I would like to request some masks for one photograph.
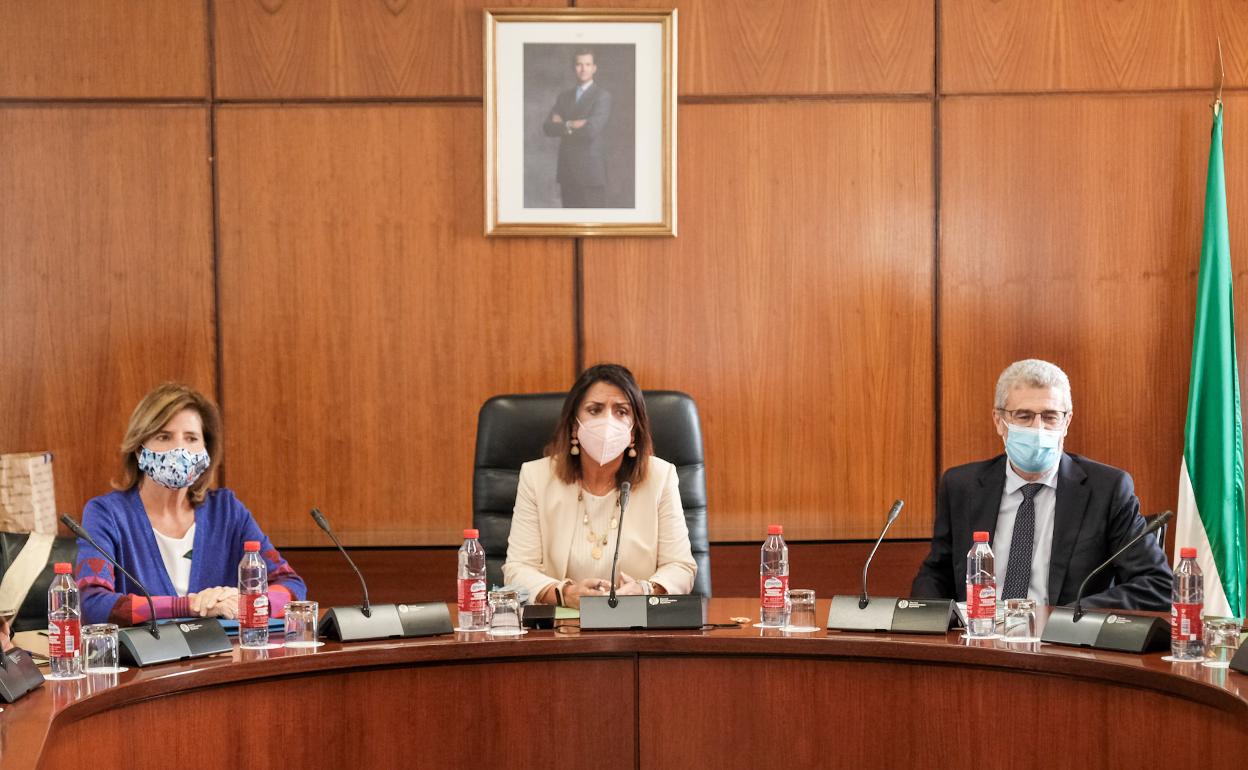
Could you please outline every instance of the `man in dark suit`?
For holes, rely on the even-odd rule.
[[[578,85],[560,93],[543,127],[546,136],[561,138],[556,179],[560,183],[562,205],[566,208],[605,208],[607,176],[603,134],[611,113],[611,95],[594,83],[596,68],[594,52],[585,49],[575,52],[574,71]]]
[[[965,567],[974,531],[989,531],[996,564],[997,591],[1000,600],[1028,597],[1045,606],[1074,603],[1079,586],[1092,571],[1145,527],[1130,475],[1123,471],[1062,450],[1073,411],[1068,377],[1054,364],[1032,359],[1013,363],[998,379],[992,418],[1005,446],[1005,455],[949,469],[940,480],[931,548],[912,584],[911,596],[966,600]],[[1150,536],[1134,546],[1088,584],[1083,601],[1084,606],[1145,610],[1168,610],[1173,577],[1166,557],[1155,538]]]

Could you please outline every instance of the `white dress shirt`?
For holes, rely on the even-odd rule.
[[[1032,563],[1028,598],[1034,599],[1041,606],[1049,604],[1048,581],[1054,531],[1057,479],[1060,462],[1035,482],[1023,480],[1014,469],[1011,462],[1006,462],[1006,479],[996,524],[995,537],[992,548],[995,559],[995,576],[999,590],[1004,587],[1015,523],[1019,507],[1024,499],[1021,488],[1029,483],[1040,483],[1045,486],[1033,498],[1035,510],[1035,529],[1033,543]]]

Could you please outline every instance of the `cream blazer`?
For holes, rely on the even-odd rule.
[[[553,457],[524,463],[521,470],[503,573],[505,584],[525,586],[533,600],[548,587],[568,579],[578,580],[589,576],[568,574],[567,569],[573,539],[581,525],[577,496],[580,487],[563,483],[555,474]],[[619,570],[637,578],[659,583],[669,594],[685,594],[691,590],[697,567],[693,558],[679,492],[677,472],[673,464],[651,456],[645,481],[633,488],[621,525]]]

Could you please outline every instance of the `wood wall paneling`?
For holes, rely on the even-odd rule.
[[[79,513],[88,498],[107,492],[118,466],[116,453],[130,413],[141,396],[161,380],[178,379],[211,393],[214,387],[214,355],[211,212],[206,110],[199,107],[86,107],[0,108],[0,302],[4,319],[0,326],[0,452],[52,450],[59,511]]]
[[[286,0],[215,0],[217,91],[222,98],[254,99],[305,98],[480,96],[482,87],[482,9],[516,5],[567,7],[567,0],[320,0],[316,2],[293,2]]]
[[[352,559],[367,578],[371,601],[375,602],[456,601],[457,545],[437,548],[369,548],[352,550]],[[791,586],[814,589],[820,598],[841,594],[855,595],[860,591],[861,569],[873,543],[869,541],[825,543],[790,542]],[[337,549],[330,547],[283,549],[282,554],[308,585],[309,596],[323,607],[358,604],[361,598],[359,581]],[[890,540],[882,544],[872,563],[870,585],[871,595],[906,596],[920,564],[930,548],[928,540],[902,541]],[[711,555],[714,594],[718,597],[754,596],[758,594],[760,536],[757,542],[742,544],[712,544]]]
[[[350,544],[452,544],[471,520],[470,496],[477,410],[488,397],[500,393],[566,389],[574,373],[572,245],[568,240],[482,238],[481,107],[470,105],[377,106],[223,107],[218,111],[223,393],[228,445],[227,480],[280,545],[322,545],[324,540],[307,515],[318,504]]]
[[[1248,85],[1248,3],[1236,0],[948,0],[938,3],[941,10],[942,91],[946,93],[1213,88],[1217,71],[1217,37],[1221,35],[1228,87]]]
[[[624,2],[617,0],[578,0],[577,7],[653,7],[678,9],[679,45],[679,91],[680,95],[813,94],[854,93],[931,93],[933,84],[934,8],[931,0],[771,0],[647,0]]]
[[[996,377],[1012,360],[1042,357],[1063,366],[1072,380],[1075,413],[1066,448],[1132,472],[1146,513],[1175,507],[1182,448],[1211,115],[1204,94],[1151,96],[976,97],[947,99],[942,109],[943,128],[940,323],[943,463],[948,466],[998,454],[1002,448],[989,420]],[[1248,123],[1233,117],[1248,113],[1248,100],[1238,96],[1227,101],[1227,172],[1238,307],[1245,308],[1245,251],[1233,245],[1248,243],[1248,217],[1235,202],[1248,200],[1248,182],[1235,158],[1248,146]],[[1245,332],[1240,327],[1239,357],[1246,360]]]
[[[205,3],[201,0],[125,0],[121,2],[103,2],[97,0],[0,0],[0,98],[203,98],[208,92]]]
[[[686,97],[765,97],[752,103],[683,105],[680,118],[680,238],[591,240],[584,242],[584,358],[630,363],[647,387],[683,388],[698,398],[706,432],[713,539],[756,542],[771,519],[787,523],[790,539],[871,538],[893,496],[908,500],[896,537],[927,536],[938,462],[947,467],[999,451],[987,417],[994,377],[1011,360],[1032,354],[1060,362],[1073,376],[1077,411],[1069,448],[1133,471],[1147,511],[1173,506],[1186,391],[1216,36],[1222,35],[1229,89],[1248,86],[1248,4],[1240,0],[943,0],[680,1],[680,91]],[[481,234],[481,113],[478,105],[372,105],[299,107],[218,106],[220,284],[227,479],[281,545],[322,545],[305,509],[320,504],[353,544],[449,544],[469,518],[472,445],[478,404],[496,392],[565,389],[576,358],[571,241],[485,239]],[[0,297],[6,310],[0,332],[0,451],[56,451],[59,508],[73,511],[107,487],[122,426],[139,395],[171,377],[215,390],[213,213],[207,109],[94,106],[0,109]],[[242,100],[432,98],[473,99],[481,94],[481,0],[212,0],[0,2],[0,99],[202,99],[208,96],[207,8],[213,9],[218,98]],[[836,101],[835,94],[930,94],[938,7],[942,57],[940,327],[933,327],[932,117],[928,101]],[[1233,244],[1248,243],[1240,201],[1248,199],[1239,150],[1248,146],[1242,91],[1228,95],[1227,154]],[[963,96],[959,93],[1105,90],[1109,95]],[[936,410],[935,344],[943,356]],[[1190,92],[1129,96],[1127,92],[1187,88]],[[1243,250],[1232,245],[1241,287]]]
[[[933,494],[933,409],[931,112],[928,103],[790,102],[760,104],[688,105],[681,108],[679,150],[681,236],[673,240],[591,240],[584,243],[585,361],[618,360],[632,367],[644,387],[684,389],[698,401],[705,433],[712,540],[762,539],[768,522],[784,523],[788,537],[803,539],[874,537],[893,498],[902,496],[911,508],[891,533],[898,537],[929,535]]]

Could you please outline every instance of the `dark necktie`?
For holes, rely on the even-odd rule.
[[[1034,498],[1045,485],[1038,483],[1030,483],[1022,487],[1023,500],[1018,509],[1013,529],[1006,577],[1001,595],[1001,599],[1027,598],[1031,577],[1035,530],[1035,509]]]

